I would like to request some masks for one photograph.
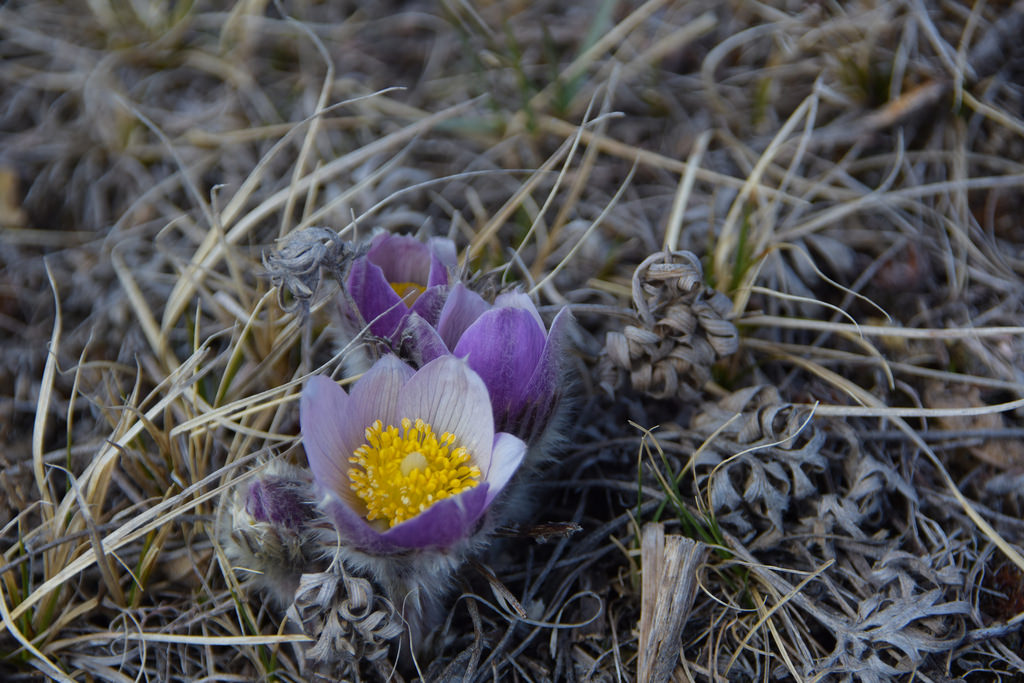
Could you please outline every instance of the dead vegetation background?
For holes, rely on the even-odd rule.
[[[243,2],[36,1],[0,5],[0,435],[0,678],[7,680],[429,680],[801,680],[1021,681],[1024,567],[1023,328],[1024,10],[1019,3],[906,0],[886,3],[613,1]],[[223,513],[236,486],[272,459],[303,463],[297,440],[297,393],[305,376],[331,360],[330,277],[320,282],[309,315],[282,309],[260,262],[282,236],[307,226],[328,226],[349,240],[374,228],[453,236],[470,264],[535,291],[546,312],[570,304],[579,322],[575,425],[547,477],[536,485],[535,522],[576,522],[583,530],[565,539],[507,538],[481,560],[495,576],[468,568],[436,652],[399,672],[385,659],[314,674],[304,656],[307,638],[250,588],[223,551]],[[641,612],[681,591],[693,601],[641,628]],[[661,543],[640,549],[643,528],[667,532]]]

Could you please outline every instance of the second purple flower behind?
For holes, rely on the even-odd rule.
[[[456,265],[455,244],[444,238],[432,238],[425,244],[412,236],[381,233],[372,238],[366,253],[352,262],[345,284],[347,298],[342,301],[342,314],[358,327],[368,326],[370,333],[391,343],[398,339],[410,314],[414,313],[432,324],[436,322],[448,291],[449,273]]]
[[[566,377],[566,341],[572,317],[566,307],[559,311],[548,330],[531,299],[519,290],[499,295],[491,305],[460,281],[450,284],[456,261],[454,244],[448,239],[434,238],[424,244],[411,236],[383,234],[374,237],[366,254],[353,262],[347,281],[342,307],[346,318],[388,344],[387,348],[419,368],[448,353],[464,359],[486,385],[496,429],[519,437],[532,447],[541,443],[551,430],[563,400]]]

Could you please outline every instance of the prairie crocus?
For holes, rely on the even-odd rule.
[[[297,469],[275,462],[268,466],[264,475],[254,479],[242,489],[236,491],[227,545],[239,566],[244,567],[255,580],[283,604],[290,604],[301,576],[316,553],[313,542],[314,513],[310,483]]]
[[[548,330],[531,299],[520,291],[500,294],[491,306],[460,282],[452,287],[434,326],[414,314],[406,323],[404,344],[417,350],[416,359],[423,363],[447,353],[463,358],[481,378],[488,389],[496,428],[516,435],[534,446],[546,433],[556,415],[564,393],[566,336],[572,319],[567,307],[559,311]]]
[[[487,388],[479,376],[464,361],[449,355],[441,356],[416,371],[390,354],[376,362],[347,392],[325,376],[312,377],[303,389],[300,410],[302,440],[320,495],[319,506],[336,527],[344,559],[375,577],[409,621],[411,632],[418,635],[436,612],[453,572],[480,537],[485,514],[519,468],[526,450],[525,442],[514,436],[495,431]]]
[[[352,262],[345,284],[348,300],[343,303],[343,313],[361,328],[367,324],[372,335],[391,341],[401,332],[404,322],[412,312],[432,324],[437,321],[449,284],[449,270],[456,266],[455,244],[448,239],[432,238],[424,243],[411,236],[382,233],[373,238],[366,253]]]

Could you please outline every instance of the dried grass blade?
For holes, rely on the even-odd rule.
[[[555,277],[565,265],[569,263],[595,229],[600,226],[618,203],[631,183],[637,169],[638,162],[634,161],[633,165],[617,191],[599,215],[584,232],[562,260],[552,268],[550,272],[530,290],[531,295],[543,287]]]
[[[803,223],[779,232],[777,236],[780,241],[794,241],[800,237],[830,225],[840,224],[845,217],[873,208],[909,206],[916,209],[920,208],[911,201],[932,196],[939,196],[958,191],[993,189],[1006,187],[1019,188],[1024,182],[1024,174],[973,178],[957,181],[942,181],[917,185],[898,190],[880,192],[875,190],[860,198],[845,202],[814,215]]]
[[[771,141],[754,166],[734,200],[720,230],[712,256],[713,267],[712,271],[717,282],[716,289],[727,291],[740,283],[724,281],[727,273],[731,277],[732,269],[730,265],[739,243],[738,226],[740,216],[744,208],[758,186],[768,167],[782,150],[794,130],[803,118],[812,116],[816,110],[818,96],[817,92],[812,92],[793,113]],[[752,235],[747,239],[759,243],[765,241]],[[736,308],[737,313],[743,308]]]
[[[685,174],[687,167],[686,162],[651,151],[636,147],[609,137],[597,135],[590,131],[583,131],[581,137],[586,144],[595,145],[604,153],[631,161],[661,169],[677,174]],[[694,172],[697,180],[733,189],[742,189],[748,181],[736,177],[702,168],[698,168]],[[565,137],[572,136],[577,129],[574,125],[551,116],[540,117],[540,126],[548,132]],[[765,185],[758,185],[756,189],[759,195],[771,198],[777,197],[786,203],[804,208],[810,206],[810,202]]]
[[[196,352],[154,389],[153,394],[158,395],[166,392],[156,404],[145,413],[146,418],[152,422],[156,421],[164,410],[175,402],[191,385],[213,369],[212,365],[201,367],[202,361],[208,354],[209,348],[204,346]],[[109,480],[108,472],[122,451],[146,426],[144,421],[136,421],[121,434],[115,441],[107,443],[90,463],[79,478],[85,483],[88,499],[103,499],[102,491]]]
[[[911,328],[840,323],[801,318],[764,315],[750,315],[738,320],[738,324],[765,327],[780,327],[790,329],[802,329],[819,331],[840,332],[864,336],[876,336],[909,339],[940,340],[995,337],[1011,335],[1024,335],[1024,326],[967,327],[963,328]]]
[[[808,583],[823,573],[835,563],[835,559],[830,559],[816,570],[806,576],[786,596],[781,596],[778,602],[765,612],[763,601],[756,592],[752,593],[755,597],[758,611],[761,615],[757,623],[752,626],[737,646],[726,667],[726,674],[730,670],[738,657],[752,636],[763,625],[768,625],[780,648],[780,653],[795,680],[800,680],[778,633],[770,622],[772,615],[783,607],[795,596],[799,594]]]
[[[882,405],[850,406],[816,404],[816,412],[822,415],[833,416],[852,417],[919,418],[971,417],[1011,411],[1024,407],[1024,399],[1018,399],[1013,401],[983,406],[952,408],[932,408],[890,407]]]
[[[153,353],[165,363],[167,373],[173,372],[177,367],[176,359],[168,352],[166,335],[163,334],[142,292],[119,250],[115,247],[111,254],[111,262]]]
[[[697,39],[711,32],[718,26],[719,20],[713,12],[709,11],[704,13],[660,39],[627,63],[623,69],[626,76],[630,77],[643,70],[648,69],[657,64],[669,54],[681,50]]]
[[[497,576],[491,569],[479,561],[471,560],[472,566],[486,579],[494,597],[499,605],[509,613],[514,613],[521,619],[526,619],[528,614],[520,602],[511,591]]]
[[[139,632],[130,633],[110,633],[106,634],[98,633],[91,637],[98,638],[105,636],[111,641],[115,642],[119,640],[188,645],[217,646],[226,646],[230,647],[256,645],[270,645],[286,643],[303,643],[314,642],[314,639],[302,634],[256,635],[248,636],[204,636],[167,633]]]
[[[228,482],[202,494],[197,493],[218,479],[224,477],[226,469],[241,467],[256,459],[259,453],[253,453],[236,461],[192,484],[176,495],[133,517],[102,540],[104,552],[110,553],[157,529],[205,502],[223,494],[233,486],[235,482]],[[86,554],[72,560],[68,565],[40,585],[11,612],[11,618],[16,619],[62,584],[89,567],[95,562],[95,555]]]
[[[52,400],[57,367],[57,358],[62,330],[62,316],[57,285],[48,262],[46,262],[46,271],[54,299],[55,308],[53,329],[47,354],[37,402],[32,434],[32,448],[33,470],[36,485],[43,503],[40,507],[40,514],[45,521],[51,520],[54,507],[54,496],[47,483],[45,474],[43,450],[49,407]]]
[[[511,215],[540,182],[543,177],[575,147],[578,137],[582,137],[582,126],[572,129],[577,133],[569,136],[505,203],[477,233],[467,249],[467,258],[471,259],[478,255],[482,248],[507,221]]]
[[[335,69],[330,55],[323,43],[316,34],[303,22],[297,20],[290,16],[285,16],[289,23],[296,26],[309,38],[326,65],[326,70],[311,121],[305,136],[297,159],[292,170],[291,185],[294,189],[306,167],[307,161],[313,149],[323,119],[320,114],[324,112],[334,79]],[[287,223],[293,212],[294,205],[301,193],[293,191],[289,196],[281,216],[281,222],[279,232],[279,237],[283,237],[288,231]],[[310,184],[310,191],[314,186]]]
[[[686,162],[686,167],[679,184],[667,222],[664,249],[668,252],[673,252],[677,250],[678,242],[686,207],[696,178],[696,174],[711,137],[711,131],[704,131],[697,139]]]
[[[974,97],[971,93],[964,91],[963,96],[964,102],[972,109],[996,123],[1012,131],[1018,135],[1024,138],[1024,121],[985,103]]]
[[[90,538],[93,552],[98,570],[105,585],[112,595],[117,605],[122,607],[126,605],[124,593],[111,564],[109,556],[104,550],[102,540],[77,479],[72,472],[59,468],[65,471],[74,496],[78,504],[78,509]]]
[[[375,140],[316,169],[291,186],[278,191],[250,211],[220,238],[212,233],[197,251],[197,255],[180,276],[178,281],[168,298],[161,324],[161,330],[166,331],[175,325],[204,277],[224,255],[227,246],[236,243],[274,212],[282,208],[293,193],[304,193],[314,184],[320,183],[351,168],[400,143],[406,141],[448,119],[471,106],[474,101],[467,101],[455,105],[417,121],[395,132]]]
[[[391,87],[361,96],[348,99],[317,111],[298,123],[290,123],[261,129],[264,133],[261,137],[277,134],[281,135],[280,139],[265,153],[221,212],[220,218],[223,225],[232,224],[258,185],[267,166],[287,144],[293,137],[297,136],[302,127],[340,108],[359,101],[379,96],[403,88]],[[196,250],[196,257],[205,256],[215,243],[211,236]]]
[[[32,643],[15,624],[16,617],[9,610],[4,592],[4,586],[0,581],[0,621],[9,633],[29,652],[34,656],[31,663],[51,678],[68,683],[74,683],[72,679],[65,674],[40,651]]]
[[[588,146],[581,160],[580,167],[554,220],[547,239],[538,239],[538,254],[531,270],[531,279],[535,281],[541,275],[547,258],[557,243],[556,237],[567,219],[570,212],[575,208],[583,188],[592,173],[597,152],[596,147]],[[536,231],[539,223],[548,208],[554,200],[570,167],[581,138],[582,131],[588,124],[595,100],[592,98],[588,105],[564,164],[537,218],[532,224],[516,253],[518,259],[521,250]],[[614,79],[608,85],[602,105],[601,111],[595,122],[597,133],[602,136],[607,129],[608,113],[615,86]]]

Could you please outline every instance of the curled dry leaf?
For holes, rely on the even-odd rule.
[[[339,668],[345,671],[363,661],[373,661],[386,655],[391,645],[403,632],[402,619],[392,604],[378,595],[370,581],[351,574],[340,563],[336,563],[332,571],[303,575],[287,615],[307,634],[316,639],[316,643],[305,654],[315,670],[328,670],[337,674]]]
[[[767,519],[775,532],[782,532],[782,516],[794,499],[803,499],[818,492],[809,475],[811,471],[823,469],[827,461],[821,451],[826,436],[808,422],[809,411],[783,402],[774,386],[755,386],[731,394],[694,417],[691,427],[699,434],[710,441],[697,457],[694,463],[698,488],[709,487],[712,510],[723,515],[718,519],[745,535],[755,529],[755,520]]]
[[[719,359],[738,350],[738,332],[728,319],[732,305],[728,297],[706,286],[700,261],[693,253],[684,250],[668,253],[659,252],[648,257],[633,271],[632,294],[637,324],[626,325],[621,332],[608,332],[600,364],[601,386],[611,394],[627,377],[632,388],[658,398],[696,398],[699,390],[711,377],[711,367]]]

